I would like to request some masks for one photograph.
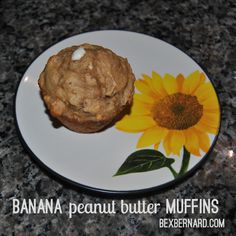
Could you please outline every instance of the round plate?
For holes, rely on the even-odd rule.
[[[62,179],[77,186],[100,192],[120,194],[129,194],[159,189],[175,182],[193,171],[205,159],[206,155],[212,147],[218,134],[220,125],[220,112],[218,99],[212,84],[199,65],[187,55],[175,47],[158,39],[142,34],[131,32],[110,30],[112,31],[100,31],[85,33],[68,38],[54,45],[41,54],[29,67],[25,73],[19,85],[16,95],[15,106],[16,122],[24,144],[33,156],[50,172]],[[196,81],[192,78],[192,82],[185,86],[190,86],[190,90],[195,88],[203,98],[207,99],[206,94],[212,95],[217,103],[218,108],[214,110],[215,103],[211,106],[209,99],[196,107],[200,112],[198,118],[204,116],[203,124],[195,128],[196,132],[190,132],[190,128],[175,130],[169,130],[170,137],[166,139],[167,147],[169,142],[169,151],[173,153],[168,155],[168,148],[163,145],[164,136],[159,146],[155,145],[156,152],[153,145],[137,148],[137,144],[140,137],[144,132],[124,132],[119,129],[119,125],[111,127],[101,132],[90,134],[82,134],[73,132],[63,126],[57,128],[53,126],[40,94],[38,83],[38,78],[50,56],[58,53],[61,49],[84,43],[96,44],[110,49],[120,56],[127,58],[137,79],[141,79],[153,91],[159,92],[157,88],[153,85],[156,78],[152,78],[152,71],[156,71],[160,76],[167,95],[178,91],[173,91],[173,77],[178,87],[181,83],[177,76],[182,73],[182,82],[186,80],[191,81],[191,76],[200,81],[199,76],[207,83],[212,86],[209,91],[197,89]],[[187,170],[174,179],[173,168],[178,173],[181,167],[183,158],[183,149],[176,146],[184,144],[190,157]],[[152,154],[154,162],[150,163],[150,159],[144,160],[148,152]],[[137,167],[132,161],[137,158],[143,163]],[[173,138],[174,131],[184,135]],[[125,161],[133,152],[134,159]],[[209,111],[212,106],[212,113],[204,113]],[[200,156],[196,156],[199,148],[200,152]],[[181,144],[181,137],[186,138]],[[150,77],[142,77],[143,73]],[[209,119],[213,119],[212,127]],[[130,164],[132,170],[127,170]],[[140,160],[139,154],[144,158]],[[134,122],[138,126],[140,122]],[[182,92],[187,91],[185,87]],[[179,148],[179,155],[176,155]],[[121,122],[120,126],[125,125]],[[136,93],[140,93],[137,89]]]

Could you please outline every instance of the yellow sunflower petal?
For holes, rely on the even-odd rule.
[[[215,113],[203,113],[203,115],[201,119],[201,123],[202,122],[210,126],[215,127],[217,128],[219,125],[219,114]]]
[[[177,87],[177,91],[180,92],[182,91],[182,89],[185,77],[184,79],[184,76],[181,74],[180,74],[176,77]]]
[[[201,71],[200,76],[201,83],[205,83],[204,82],[206,79],[206,75],[202,72]]]
[[[197,96],[199,102],[202,102],[212,97],[215,97],[217,100],[216,95],[214,89],[211,83],[209,82],[207,83],[201,84],[194,93],[195,96]]]
[[[139,94],[135,93],[133,97],[133,98],[142,102],[150,104],[154,104],[155,100],[153,97],[143,94]]]
[[[170,144],[172,152],[177,155],[180,155],[180,151],[183,146],[184,146],[185,142],[185,136],[183,132],[184,131],[172,131],[172,134]]]
[[[211,96],[206,100],[201,102],[201,105],[202,103],[204,109],[219,109],[219,104],[216,96]]]
[[[145,74],[142,74],[142,78],[150,85],[152,85],[152,78]]]
[[[155,90],[152,83],[152,78],[146,74],[142,74],[142,78],[147,84],[150,90],[157,96],[158,95]]]
[[[201,73],[197,70],[195,71],[188,76],[185,80],[183,84],[183,87],[182,92],[186,94],[190,94],[194,93],[195,90],[199,87],[201,83],[203,83],[204,79],[203,81],[204,78]]]
[[[207,133],[199,131],[196,131],[196,132],[198,136],[200,148],[206,153],[209,151],[210,147],[210,139]]]
[[[171,135],[172,137],[171,132],[168,132],[168,133],[164,140],[163,144],[165,151],[168,157],[171,153],[171,144],[170,146],[171,139]]]
[[[141,132],[152,127],[156,126],[156,124],[154,120],[149,116],[140,115],[134,116],[130,115],[126,115],[123,119],[117,122],[116,125],[115,125],[117,129],[127,132]]]
[[[151,128],[145,131],[139,139],[138,143],[137,144],[137,148],[141,148],[146,147],[152,145],[156,143],[158,143],[166,136],[167,132],[167,130],[158,126]]]
[[[153,105],[151,104],[146,103],[136,99],[133,99],[133,104],[131,108],[131,115],[149,115],[151,113],[151,109]]]
[[[157,150],[158,150],[160,143],[159,141],[159,143],[155,143],[154,145],[154,149]]]
[[[201,120],[193,127],[196,128],[196,129],[201,131],[204,132],[211,133],[216,135],[218,130],[218,126],[216,127],[215,125],[215,127],[208,124]]]
[[[163,83],[164,87],[168,94],[172,94],[177,92],[177,83],[175,77],[173,77],[173,76],[169,74],[165,74],[163,81]]]
[[[166,96],[167,94],[166,90],[164,89],[162,77],[156,72],[154,70],[152,73],[152,83],[153,87],[158,94],[162,97]]]
[[[200,74],[199,83],[197,87],[196,85],[196,87],[192,92],[193,95],[198,88],[200,85],[201,87],[202,83],[203,85],[206,79],[206,77],[204,73],[202,71]]]
[[[203,108],[203,112],[206,113],[204,112],[209,113],[214,113],[215,115],[215,113],[219,114],[220,110],[219,112],[219,107],[215,108],[209,108],[211,107],[207,108]]]
[[[212,113],[213,114],[203,114],[203,116],[198,123],[194,126],[195,128],[204,132],[215,134],[216,134],[219,127],[219,114],[215,113],[216,114]]]
[[[197,135],[195,131],[194,130],[194,129],[189,128],[191,129],[189,129],[185,131],[184,130],[185,136],[185,146],[187,150],[191,153],[196,156],[200,156],[200,152],[199,148],[200,148],[199,144],[199,140]]]
[[[158,95],[154,93],[150,86],[149,85],[145,80],[140,79],[135,81],[135,86],[140,92],[145,94],[154,98],[158,97]]]

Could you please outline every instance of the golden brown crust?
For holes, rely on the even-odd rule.
[[[127,60],[117,55],[110,50],[99,46],[87,44],[83,44],[78,46],[73,46],[62,50],[56,55],[50,57],[38,81],[43,99],[51,115],[59,120],[68,128],[77,132],[95,132],[100,130],[106,126],[120,114],[127,106],[131,104],[134,90],[134,82],[135,78],[131,68]],[[80,47],[83,47],[87,53],[79,60],[72,61],[71,57],[73,52]]]

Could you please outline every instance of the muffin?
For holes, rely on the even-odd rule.
[[[40,75],[38,83],[40,88],[42,97],[51,115],[57,119],[68,128],[77,132],[87,133],[99,131],[107,126],[114,120],[118,118],[126,109],[131,104],[134,91],[134,85],[135,77],[127,60],[117,55],[109,49],[100,46],[88,44],[69,47],[62,50],[54,56],[50,57],[44,69]]]

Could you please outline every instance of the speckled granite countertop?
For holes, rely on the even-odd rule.
[[[228,154],[229,150],[236,150],[236,4],[234,0],[199,1],[201,0],[182,1],[178,4],[168,0],[162,1],[149,0],[145,1],[98,1],[94,0],[84,1],[48,1],[2,0],[0,10],[1,21],[0,50],[0,114],[1,118],[0,131],[0,235],[123,235],[232,235],[236,233],[236,155],[230,158]],[[213,152],[208,160],[195,175],[174,188],[142,198],[150,202],[164,202],[166,198],[217,198],[220,203],[220,210],[217,216],[226,220],[226,227],[222,229],[158,229],[158,218],[167,216],[163,208],[157,215],[144,214],[136,215],[129,214],[123,215],[118,213],[114,215],[82,215],[70,219],[65,215],[34,215],[20,214],[12,215],[11,198],[37,198],[59,198],[63,205],[73,202],[108,202],[112,200],[86,194],[57,182],[35,164],[20,143],[15,129],[13,113],[14,107],[14,94],[18,83],[27,67],[33,59],[50,46],[60,40],[75,34],[102,29],[120,29],[145,33],[164,40],[178,47],[191,56],[207,70],[217,88],[222,106],[222,126],[219,138]],[[138,198],[126,201],[136,202]],[[174,217],[184,216],[175,214]]]

